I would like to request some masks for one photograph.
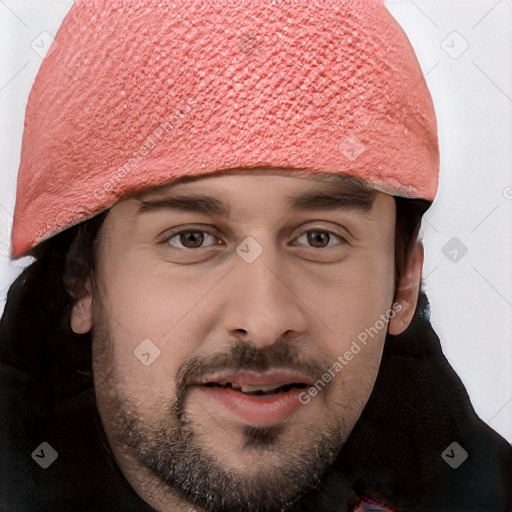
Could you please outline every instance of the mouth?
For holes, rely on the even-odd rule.
[[[280,383],[263,386],[261,385],[244,385],[234,382],[224,382],[226,381],[216,383],[210,382],[204,385],[208,387],[218,387],[222,389],[230,388],[235,391],[251,396],[270,396],[285,393],[293,389],[304,389],[308,387],[308,385],[304,383]]]
[[[236,374],[218,376],[203,380],[198,386],[208,399],[217,403],[246,424],[257,424],[262,425],[273,424],[284,420],[302,404],[299,399],[300,393],[313,384],[311,380],[302,376],[288,372],[276,372],[261,374],[250,372],[241,372]]]

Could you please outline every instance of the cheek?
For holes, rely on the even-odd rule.
[[[205,299],[209,301],[208,292],[215,286],[215,280],[208,280],[208,276],[198,276],[189,272],[180,272],[165,262],[153,261],[140,251],[133,250],[130,257],[120,261],[105,273],[104,287],[107,291],[104,301],[108,306],[114,317],[128,330],[131,337],[138,339],[154,336],[159,339],[165,338],[190,324],[195,310],[201,309]]]
[[[127,266],[108,272],[108,278],[103,281],[107,292],[101,300],[94,323],[107,324],[112,350],[109,364],[115,367],[117,386],[122,395],[133,400],[140,415],[146,419],[157,418],[174,400],[176,393],[176,375],[183,362],[195,351],[203,336],[201,330],[205,321],[204,316],[200,319],[198,309],[193,307],[198,301],[198,292],[192,287],[180,286],[176,279],[171,282],[162,275],[155,275],[138,270],[128,271]],[[103,361],[103,371],[108,371],[108,365]]]
[[[380,251],[362,251],[355,257],[338,266],[335,272],[330,271],[321,276],[321,280],[307,281],[303,275],[303,282],[312,284],[304,286],[301,297],[308,297],[306,301],[314,313],[310,323],[311,335],[329,365],[329,373],[333,374],[333,398],[340,406],[358,417],[373,388],[380,364],[387,328],[394,288],[394,251],[389,254],[387,245]]]
[[[349,264],[321,287],[316,286],[310,297],[321,322],[314,322],[319,326],[313,336],[330,365],[330,373],[334,374],[332,397],[341,408],[358,417],[366,403],[374,386],[382,356],[391,310],[394,280],[394,262],[392,258],[380,258],[376,255],[368,254]]]
[[[360,333],[372,327],[378,322],[377,327],[382,332],[380,338],[385,337],[387,329],[382,327],[381,315],[387,313],[391,307],[394,289],[394,266],[393,253],[389,254],[384,251],[368,251],[360,253],[337,267],[335,271],[330,271],[322,276],[320,281],[311,281],[309,286],[305,287],[301,296],[308,297],[308,302],[319,321],[315,322],[319,327],[316,336],[333,340],[331,347],[336,353],[345,348],[346,344],[352,340],[357,338]],[[338,339],[338,344],[333,342]]]

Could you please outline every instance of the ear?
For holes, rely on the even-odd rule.
[[[70,324],[71,329],[77,334],[83,334],[88,332],[92,327],[92,289],[91,280],[88,276],[84,284],[84,294],[74,305],[71,313]]]
[[[421,277],[424,258],[424,250],[422,242],[418,240],[415,244],[410,255],[406,270],[399,283],[395,298],[395,303],[401,305],[401,308],[394,308],[396,314],[389,320],[388,332],[392,335],[398,335],[405,331],[410,324],[414,315],[416,309],[421,282]]]

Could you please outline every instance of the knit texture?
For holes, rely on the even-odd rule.
[[[439,158],[437,124],[433,103],[409,38],[381,1],[373,0],[123,0],[76,0],[63,22],[41,66],[29,95],[22,146],[12,238],[12,257],[22,256],[43,240],[102,211],[133,192],[174,181],[184,176],[198,176],[228,169],[268,167],[286,168],[313,173],[332,173],[360,179],[391,195],[433,200],[438,186]]]

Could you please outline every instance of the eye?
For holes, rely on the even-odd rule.
[[[176,248],[181,249],[195,249],[207,247],[217,244],[217,240],[212,234],[207,231],[196,229],[194,230],[190,229],[188,230],[183,230],[173,234],[168,234],[162,242],[163,243],[167,243]],[[214,242],[207,245],[202,245],[207,241]]]
[[[340,236],[333,233],[329,231],[318,229],[314,229],[312,230],[308,230],[301,235],[295,240],[300,240],[301,238],[306,237],[306,242],[310,244],[310,247],[323,249],[328,248],[332,248],[334,244],[330,244],[331,240],[337,239],[341,241],[341,245],[342,244],[347,242]]]

